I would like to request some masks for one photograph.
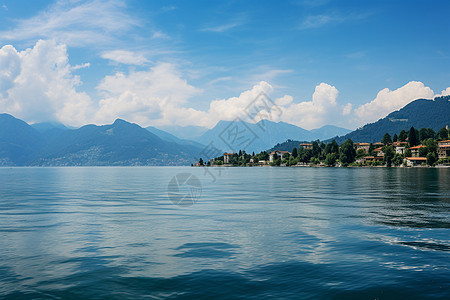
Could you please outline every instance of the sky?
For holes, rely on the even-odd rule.
[[[268,1],[195,1],[81,0],[43,1],[0,0],[0,110],[31,123],[52,121],[71,126],[90,124],[108,124],[119,118],[145,126],[190,125],[212,127],[220,120],[232,120],[239,118],[249,121],[257,121],[244,112],[263,92],[269,99],[266,113],[274,122],[283,121],[308,129],[331,125],[352,129],[377,120],[419,98],[431,99],[437,96],[450,94],[450,1],[334,1],[328,0]]]

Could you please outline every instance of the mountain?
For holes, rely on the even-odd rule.
[[[436,131],[450,124],[450,96],[437,97],[433,100],[427,99],[419,99],[411,102],[399,110],[391,113],[387,116],[374,123],[367,124],[360,128],[350,133],[335,139],[339,144],[350,138],[355,142],[379,142],[385,133],[388,133],[392,136],[399,133],[402,130],[409,130],[413,125],[416,129],[425,128],[431,128]]]
[[[37,123],[31,124],[31,128],[32,127],[41,133],[47,132],[47,131],[56,129],[63,130],[68,130],[69,128],[64,125],[60,123],[54,122],[43,122],[41,123]]]
[[[165,131],[164,131],[152,126],[151,126],[144,128],[146,129],[157,136],[161,139],[165,141],[177,143],[181,145],[189,145],[204,148],[205,146],[197,142],[191,140],[185,139],[181,139]]]
[[[21,165],[25,164],[31,160],[36,150],[42,146],[42,138],[39,132],[23,121],[15,118],[13,116],[6,114],[0,114],[0,166],[13,165]]]
[[[331,125],[325,125],[325,126],[315,129],[310,130],[314,137],[313,140],[318,140],[316,139],[323,140],[328,139],[332,137],[341,136],[342,136],[351,132],[352,130],[347,129]]]
[[[276,144],[284,142],[288,140],[310,141],[318,139],[322,140],[328,138],[338,135],[340,133],[346,133],[351,131],[349,130],[329,125],[309,131],[297,126],[283,122],[274,122],[267,120],[263,120],[256,124],[239,121],[235,122],[231,121],[221,121],[213,128],[209,130],[196,140],[205,145],[213,144],[217,148],[226,151],[234,151],[245,150],[249,153],[263,151],[273,147]],[[236,130],[241,132],[237,138]]]
[[[152,133],[136,124],[134,124],[118,119],[113,124],[100,126],[92,125],[87,125],[75,130],[69,130],[50,141],[41,151],[38,158],[32,163],[36,165],[145,165],[187,165],[197,160],[201,148],[187,145],[180,145],[176,143],[164,141]]]
[[[171,125],[169,126],[158,126],[159,129],[164,131],[179,138],[180,139],[192,140],[196,140],[203,134],[208,130],[208,128],[200,126],[185,126]]]
[[[156,135],[137,125],[118,119],[113,124],[100,126],[92,125],[87,125],[77,129],[70,129],[49,123],[31,126],[25,122],[7,114],[0,114],[0,166],[21,166],[26,165],[41,166],[76,166],[99,165],[188,165],[199,159],[199,153],[203,150],[204,146],[197,146],[195,142],[184,144],[163,140]]]

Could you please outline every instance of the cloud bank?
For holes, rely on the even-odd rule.
[[[89,67],[89,62],[74,66],[70,65],[66,46],[51,40],[47,41],[40,40],[33,47],[19,52],[11,45],[0,47],[0,110],[30,122],[58,121],[67,125],[76,126],[92,123],[100,124],[111,123],[118,117],[143,125],[195,125],[211,127],[221,120],[233,120],[238,117],[248,121],[252,121],[245,111],[262,92],[270,97],[274,91],[274,87],[265,81],[259,82],[249,89],[234,97],[213,100],[203,109],[193,108],[195,97],[202,94],[202,90],[188,83],[175,64],[161,62],[139,71],[132,69],[106,76],[97,85],[98,97],[94,99],[82,90],[82,82],[75,73],[78,69]],[[343,102],[339,98],[339,92],[336,87],[323,82],[317,85],[310,99],[306,101],[299,101],[289,94],[270,101],[265,113],[276,112],[271,115],[273,121],[283,121],[309,129],[331,124],[349,127],[358,126],[378,119],[418,98],[432,99],[435,95],[431,88],[418,81],[412,81],[393,91],[386,88],[380,91],[373,100],[354,108],[352,104]],[[110,52],[105,57],[126,64],[138,65],[144,62],[139,56],[131,56],[126,52]],[[450,95],[450,87],[441,92],[441,95]]]

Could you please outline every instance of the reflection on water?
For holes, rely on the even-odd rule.
[[[450,200],[450,169],[320,168],[225,168],[214,183],[201,168],[172,168],[166,167],[120,168],[0,168],[0,297],[25,299],[46,298],[103,298],[132,299],[144,297],[155,298],[313,298],[380,298],[384,299],[415,298],[449,298],[450,266],[449,216]],[[167,197],[167,184],[177,173],[193,172],[202,182],[202,196],[196,204],[188,208],[175,206]]]

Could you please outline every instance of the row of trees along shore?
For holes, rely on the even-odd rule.
[[[418,130],[411,126],[409,131],[403,130],[392,137],[387,132],[383,137],[382,142],[382,151],[384,155],[382,160],[369,160],[365,161],[360,159],[369,156],[377,156],[374,144],[370,144],[368,153],[362,149],[357,150],[353,141],[349,139],[339,146],[334,139],[329,143],[326,144],[318,140],[312,142],[312,149],[299,148],[295,147],[292,149],[291,154],[287,153],[283,155],[283,159],[278,158],[269,163],[269,152],[265,151],[255,154],[256,153],[249,154],[241,150],[229,157],[229,161],[227,165],[238,166],[253,166],[263,161],[272,166],[318,165],[327,166],[334,166],[338,165],[345,166],[399,166],[404,164],[404,158],[412,156],[410,148],[414,146],[421,145],[426,146],[419,149],[419,157],[426,157],[427,164],[431,166],[445,162],[449,162],[449,158],[438,160],[437,150],[438,146],[437,141],[449,139],[450,131],[445,128],[440,129],[437,133],[432,128],[423,128]],[[224,155],[209,161],[205,163],[201,157],[198,165],[205,166],[217,166],[224,165]],[[404,154],[396,153],[393,142],[406,142]]]

